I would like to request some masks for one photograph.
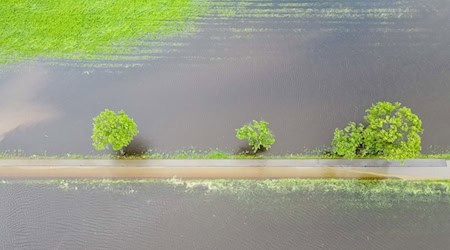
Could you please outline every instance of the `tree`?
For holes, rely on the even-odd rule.
[[[364,126],[361,124],[356,125],[356,122],[351,122],[342,130],[336,128],[335,130],[334,137],[332,142],[333,152],[337,155],[347,158],[351,159],[357,156],[362,156],[365,154],[363,142],[363,134]]]
[[[249,144],[252,148],[254,153],[261,149],[270,149],[271,145],[275,142],[275,140],[269,128],[267,126],[270,124],[264,121],[259,121],[253,120],[251,124],[246,125],[236,130],[236,137],[240,140],[247,139]]]
[[[357,125],[352,121],[344,130],[336,129],[332,143],[333,151],[336,155],[343,156],[347,158],[353,158],[356,156],[377,156],[389,159],[398,159],[402,160],[415,157],[421,152],[421,138],[420,136],[423,132],[422,123],[418,116],[412,113],[411,109],[405,107],[401,107],[401,103],[379,102],[366,110],[366,115],[364,118],[367,123],[365,127],[361,124]]]
[[[123,110],[119,111],[117,114],[109,109],[104,109],[106,110],[102,112],[97,116],[93,118],[93,133],[91,137],[93,145],[96,150],[108,149],[109,144],[112,145],[113,150],[117,151],[122,149],[129,144],[138,133],[137,126],[133,119],[128,117]]]
[[[401,103],[380,102],[366,110],[366,114],[365,119],[368,124],[363,133],[365,146],[368,154],[382,156],[388,159],[403,159],[416,157],[421,152],[421,139],[420,134],[423,133],[422,123],[418,116],[412,113],[411,109],[405,107],[401,107]]]

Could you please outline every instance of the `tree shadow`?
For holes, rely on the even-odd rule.
[[[256,156],[260,155],[265,152],[267,151],[267,149],[263,147],[262,147],[255,152],[250,145],[242,143],[234,153],[234,154],[238,155],[249,156]]]
[[[139,136],[136,136],[130,144],[122,149],[121,152],[117,152],[117,155],[120,156],[124,157],[131,156],[142,156],[148,153],[148,152],[151,148],[151,145],[150,140],[144,138]]]

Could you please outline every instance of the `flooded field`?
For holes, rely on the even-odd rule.
[[[90,137],[93,117],[106,108],[116,110],[123,109],[138,123],[140,135],[134,143],[136,147],[166,152],[188,147],[204,149],[216,148],[235,153],[241,145],[235,137],[234,129],[253,119],[264,119],[269,122],[277,141],[271,149],[272,153],[302,152],[306,150],[329,145],[335,128],[345,126],[349,120],[360,122],[366,108],[378,101],[399,101],[408,106],[422,119],[425,132],[422,140],[425,153],[449,152],[450,94],[450,2],[445,0],[399,0],[305,1],[259,0],[255,1],[208,1],[208,10],[204,10],[186,24],[183,31],[163,39],[141,40],[134,45],[132,53],[106,53],[74,58],[69,55],[38,57],[0,66],[0,151],[22,150],[27,154],[93,153]]]
[[[186,183],[176,180],[155,182],[143,181],[78,181],[74,180],[40,181],[7,181],[0,182],[0,218],[2,222],[0,229],[0,245],[6,249],[248,249],[448,249],[450,230],[450,195],[448,183],[389,181],[286,180],[280,181],[195,181]]]

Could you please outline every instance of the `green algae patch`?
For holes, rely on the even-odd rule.
[[[202,0],[129,0],[125,1],[107,0],[56,0],[52,1],[30,0],[5,0],[0,2],[0,64],[10,63],[28,59],[43,58],[72,59],[92,59],[115,58],[121,55],[140,54],[140,46],[145,46],[145,40],[167,38],[193,27],[193,21],[198,20],[207,8],[207,2]]]

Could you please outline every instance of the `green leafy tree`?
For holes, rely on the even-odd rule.
[[[334,135],[333,142],[332,140],[333,152],[337,155],[342,156],[346,158],[352,159],[358,155],[361,156],[365,154],[363,142],[363,136],[364,126],[361,124],[356,125],[356,122],[351,122],[342,130],[336,128]]]
[[[411,109],[406,107],[402,107],[400,103],[379,102],[366,110],[366,115],[364,118],[367,123],[366,128],[361,124],[357,125],[351,121],[344,130],[336,129],[332,143],[333,151],[336,155],[348,158],[353,158],[357,156],[363,156],[367,155],[381,157],[388,159],[397,159],[402,160],[415,157],[421,152],[421,138],[420,136],[423,132],[422,123],[418,116],[412,113]]]
[[[138,133],[137,126],[133,119],[128,117],[123,110],[119,111],[117,114],[110,110],[106,109],[93,119],[93,133],[91,137],[92,139],[94,148],[97,150],[107,149],[109,145],[112,145],[113,150],[117,151],[122,149],[129,144]]]
[[[416,157],[421,152],[421,138],[420,136],[423,132],[422,123],[418,116],[412,113],[411,109],[405,107],[401,107],[401,103],[380,102],[366,110],[366,114],[365,119],[368,124],[363,133],[365,146],[367,151],[370,155],[378,155],[388,159],[403,159]]]
[[[275,142],[275,138],[273,137],[272,133],[268,127],[266,127],[270,124],[264,121],[259,121],[253,120],[251,124],[244,126],[236,130],[236,137],[240,140],[248,139],[249,146],[251,146],[254,153],[263,148],[266,149],[270,149],[271,145]]]

